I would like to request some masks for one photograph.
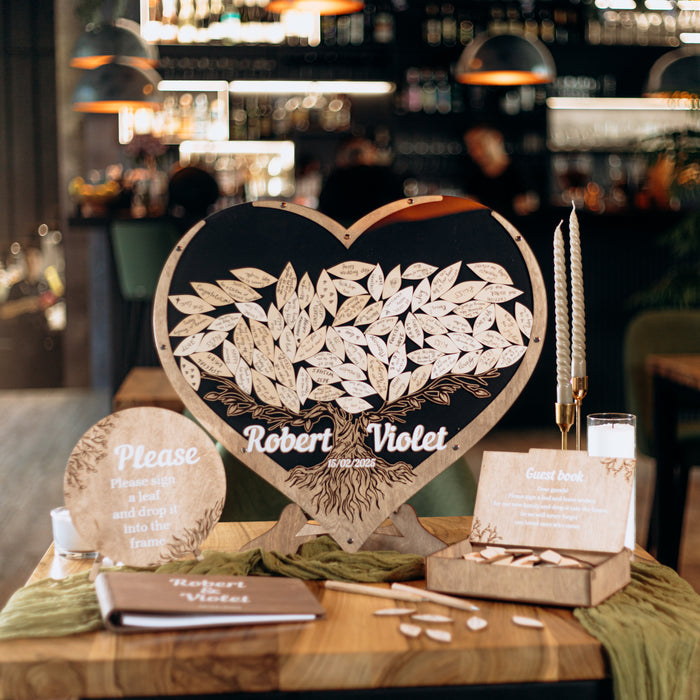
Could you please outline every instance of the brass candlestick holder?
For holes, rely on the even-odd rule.
[[[587,375],[582,377],[572,377],[571,381],[576,413],[576,449],[581,450],[581,410],[582,402],[588,391],[588,379]]]
[[[567,443],[568,431],[574,423],[575,411],[575,405],[566,403],[555,403],[555,420],[561,432],[561,450],[567,450]]]

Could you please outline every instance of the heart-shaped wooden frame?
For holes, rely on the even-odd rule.
[[[486,208],[462,198],[431,196],[397,201],[377,209],[347,228],[314,210],[283,202],[263,201],[231,207],[192,227],[172,252],[163,268],[154,300],[154,332],[160,360],[172,384],[193,416],[235,456],[289,497],[322,526],[347,551],[357,551],[381,523],[404,502],[455,461],[495,425],[519,395],[532,373],[541,352],[546,324],[546,295],[540,269],[528,244],[507,220]]]

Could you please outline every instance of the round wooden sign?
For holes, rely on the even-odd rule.
[[[508,221],[483,206],[455,197],[424,197],[391,203],[365,216],[348,229],[314,210],[279,202],[257,202],[235,206],[211,216],[186,234],[165,263],[154,301],[154,326],[159,358],[173,386],[199,422],[239,459],[274,485],[328,530],[342,547],[354,552],[395,509],[463,454],[498,421],[526,385],[540,354],[546,321],[546,299],[540,270],[527,243]]]
[[[222,460],[211,438],[193,421],[180,414],[161,408],[142,407],[128,409],[106,416],[84,434],[71,453],[64,476],[64,498],[76,529],[87,541],[94,542],[99,553],[115,561],[134,566],[150,566],[185,557],[196,552],[221,515],[226,493],[226,479]]]

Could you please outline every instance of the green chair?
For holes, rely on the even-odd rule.
[[[625,331],[623,349],[624,378],[626,409],[637,416],[637,444],[639,451],[656,458],[652,421],[653,393],[652,381],[645,368],[646,357],[651,354],[700,353],[700,310],[656,310],[642,312],[632,319]],[[678,427],[678,450],[674,458],[676,463],[675,490],[678,524],[676,541],[671,543],[669,558],[665,557],[665,562],[677,569],[678,555],[687,490],[689,470],[693,465],[700,465],[700,423],[696,415],[684,415]],[[654,550],[660,546],[657,529],[658,513],[657,495],[656,490],[649,526],[647,549]]]
[[[114,220],[111,225],[110,233],[120,291],[124,299],[130,301],[149,301],[153,298],[161,270],[166,259],[180,236],[179,230],[168,220]]]
[[[114,317],[120,325],[114,345],[115,361],[113,384],[117,388],[130,369],[137,365],[156,366],[158,362],[154,346],[151,327],[152,301],[163,264],[181,235],[177,227],[168,220],[114,220],[110,227],[110,237],[121,301],[116,303],[122,314],[115,310]]]

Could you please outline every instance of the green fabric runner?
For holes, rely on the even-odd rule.
[[[632,565],[632,583],[595,608],[575,608],[574,614],[588,632],[598,639],[606,650],[610,663],[616,700],[696,700],[700,695],[700,597],[687,582],[671,569],[654,562],[634,561]]]
[[[424,560],[421,556],[391,552],[368,552],[346,553],[328,536],[323,536],[302,545],[296,554],[289,556],[257,549],[234,553],[207,551],[202,560],[185,560],[172,562],[154,569],[155,573],[284,576],[310,580],[337,580],[363,582],[383,582],[417,580],[425,577]],[[104,628],[99,611],[93,585],[89,580],[89,573],[83,573],[60,580],[43,579],[19,589],[13,595],[0,613],[0,640],[25,637],[60,637]]]
[[[700,687],[700,596],[672,570],[656,562],[632,562],[632,583],[595,608],[576,608],[573,613],[585,628],[603,644],[610,662],[616,700],[694,700]],[[422,557],[391,552],[344,553],[329,537],[320,537],[302,546],[297,554],[288,556],[256,549],[238,553],[205,552],[204,559],[173,562],[157,568],[155,573],[175,573],[288,576],[309,580],[338,580],[368,582],[385,582],[424,578],[424,561]],[[0,640],[27,637],[57,637],[103,629],[93,585],[85,572],[62,580],[45,579],[19,589],[0,613]]]

